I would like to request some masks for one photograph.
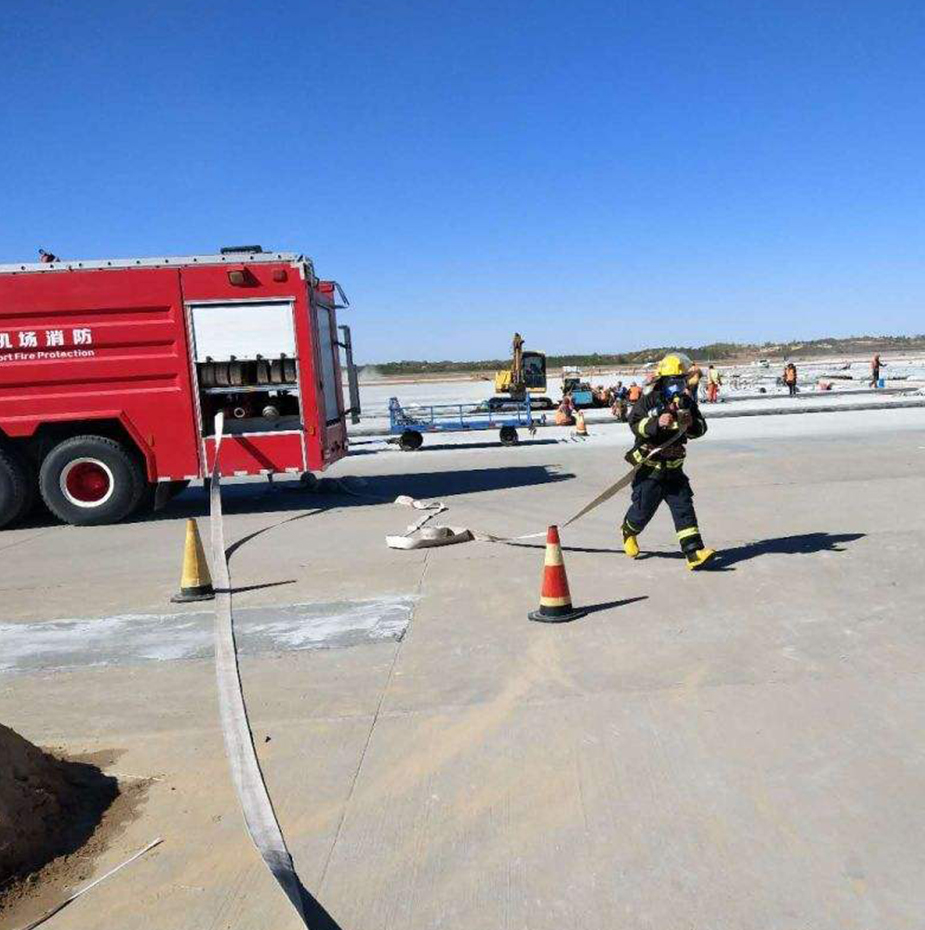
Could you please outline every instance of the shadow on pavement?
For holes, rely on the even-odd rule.
[[[648,595],[635,596],[637,597],[626,598],[619,600],[590,605],[582,607],[579,605],[580,609],[584,610],[589,614],[604,611],[613,608],[622,607],[640,601],[648,599]]]
[[[424,445],[410,454],[417,454],[430,451],[464,450],[503,448],[499,440],[462,443],[451,443],[429,444],[426,439]],[[560,444],[558,439],[533,439],[531,440],[520,440],[515,446],[520,447]],[[359,454],[368,454],[366,451]]]
[[[494,491],[553,483],[571,479],[575,474],[557,471],[555,466],[534,465],[446,471],[401,473],[343,479],[350,489],[350,494],[338,486],[336,480],[321,478],[318,490],[308,490],[298,480],[278,481],[271,485],[256,482],[222,483],[223,509],[226,515],[238,513],[269,513],[311,509],[324,509],[392,503],[398,495],[408,495],[415,498],[448,498],[456,495]],[[208,494],[202,486],[185,490],[161,511],[136,517],[136,521],[206,516],[208,512]]]
[[[571,552],[595,554],[615,554],[624,555],[624,550],[621,548],[604,548],[572,546],[562,544],[560,547],[563,552]],[[545,550],[547,544],[543,543],[520,543],[511,541],[504,544],[516,548],[541,549]]]
[[[326,910],[323,906],[308,890],[296,875],[299,885],[302,905],[307,925],[312,930],[344,930],[341,926]]]
[[[856,541],[867,534],[861,533],[830,534],[826,532],[815,532],[758,541],[718,552],[716,559],[717,567],[727,567],[762,555],[775,554],[812,554],[824,551],[844,552],[844,547],[838,544]]]
[[[700,570],[701,572],[731,570],[734,565],[763,555],[782,554],[795,554],[804,555],[827,551],[839,552],[844,551],[844,547],[838,544],[852,542],[864,537],[864,533],[831,534],[826,532],[809,533],[763,540],[719,551],[714,559]],[[644,552],[639,559],[655,558],[684,559],[683,553],[677,551],[672,552]]]
[[[574,609],[582,613],[578,616],[570,619],[562,620],[541,620],[531,616],[530,619],[535,622],[544,624],[548,623],[552,625],[562,625],[566,623],[572,623],[583,618],[587,615],[629,605],[636,602],[648,599],[647,594],[635,597],[589,605],[575,604]]]
[[[298,583],[295,578],[286,580],[254,584],[237,587],[232,587],[231,589],[215,588],[216,593],[228,593],[235,595],[270,588],[288,585]]]
[[[285,479],[268,482],[250,481],[231,483],[226,480],[221,484],[224,514],[250,513],[254,514],[327,509],[390,503],[400,494],[417,498],[447,498],[455,495],[486,492],[548,484],[573,479],[574,473],[557,471],[557,466],[531,465],[375,475],[362,478],[321,478],[317,489],[306,488],[299,480]],[[208,516],[208,492],[204,486],[196,486],[183,491],[158,512],[140,512],[122,522],[132,523]],[[61,525],[46,508],[37,506],[27,519],[18,525],[17,529],[33,529]],[[346,492],[336,483],[343,479],[352,493]]]
[[[230,561],[233,554],[242,546],[253,539],[277,527],[322,513],[326,508],[319,508],[300,513],[256,530],[237,540],[226,548],[225,553],[226,561]]]
[[[392,500],[399,494],[405,494],[417,498],[443,498],[461,494],[478,493],[533,486],[564,481],[574,477],[573,473],[556,471],[556,466],[531,465],[431,472],[405,473],[374,476],[367,476],[363,485],[357,488],[359,492]]]

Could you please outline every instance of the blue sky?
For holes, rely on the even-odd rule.
[[[277,2],[26,2],[7,0],[0,30],[0,261],[29,260],[40,246],[72,258],[213,251],[222,244],[252,242],[311,254],[320,276],[338,278],[349,297],[359,359],[501,357],[515,328],[545,351],[618,351],[657,344],[925,331],[925,106],[925,4],[888,0],[552,2]]]

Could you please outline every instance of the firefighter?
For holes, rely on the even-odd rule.
[[[639,555],[638,536],[645,528],[664,499],[672,514],[679,542],[690,570],[698,569],[715,555],[715,550],[704,547],[693,503],[693,490],[683,469],[687,439],[702,437],[708,428],[688,384],[690,360],[682,353],[670,353],[660,361],[652,387],[633,405],[627,419],[636,442],[626,457],[631,464],[640,466],[633,479],[632,501],[621,527],[625,552],[632,559]],[[644,462],[651,452],[666,443],[663,448]]]

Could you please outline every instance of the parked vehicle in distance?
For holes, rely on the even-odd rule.
[[[477,403],[403,406],[395,396],[389,400],[390,432],[398,437],[398,445],[404,451],[415,451],[423,445],[424,433],[445,432],[465,432],[498,429],[500,442],[504,445],[515,445],[519,442],[518,428],[522,427],[533,433],[536,428],[529,397],[522,399],[514,410],[497,411],[490,409],[486,403]]]

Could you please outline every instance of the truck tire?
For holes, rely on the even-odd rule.
[[[515,445],[519,442],[519,438],[516,428],[509,426],[502,426],[499,433],[500,442],[504,445],[510,446]]]
[[[105,437],[84,435],[62,441],[49,452],[42,463],[39,475],[39,488],[43,499],[52,513],[64,522],[76,525],[98,525],[118,522],[132,513],[138,505],[146,488],[145,474],[140,462],[123,444]]]
[[[400,435],[399,442],[399,446],[402,451],[414,451],[420,448],[423,443],[423,437],[421,433],[415,430],[406,430]]]
[[[0,449],[0,528],[15,523],[31,509],[35,499],[35,482],[26,465],[14,454],[6,450]]]

